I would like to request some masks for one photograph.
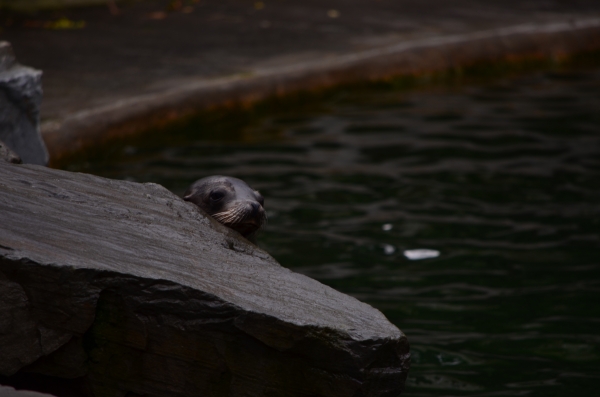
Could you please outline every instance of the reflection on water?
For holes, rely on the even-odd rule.
[[[408,335],[414,356],[406,396],[595,396],[600,373],[600,100],[600,70],[565,70],[556,72],[541,72],[480,85],[451,89],[438,88],[409,92],[380,87],[342,91],[322,102],[259,117],[206,117],[176,131],[164,131],[161,138],[103,150],[107,158],[72,164],[70,168],[112,177],[161,183],[180,195],[194,179],[211,174],[233,175],[247,181],[265,196],[270,222],[259,243],[281,263],[378,307]]]

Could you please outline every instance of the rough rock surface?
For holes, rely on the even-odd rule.
[[[24,162],[33,164],[46,165],[48,161],[48,154],[39,130],[39,110],[42,96],[41,81],[41,71],[19,65],[16,61],[10,43],[0,41],[0,139],[19,155]]]
[[[85,174],[72,173],[35,166],[0,162],[0,375],[9,376],[26,372],[62,378],[82,378],[90,396],[144,395],[149,396],[397,396],[403,388],[409,365],[409,348],[406,337],[377,310],[357,300],[280,266],[272,257],[159,185],[110,180]]]

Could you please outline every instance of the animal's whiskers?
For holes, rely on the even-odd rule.
[[[234,207],[234,208],[222,212],[216,213],[212,215],[215,219],[222,223],[226,224],[239,223],[249,216],[249,211],[241,207]]]

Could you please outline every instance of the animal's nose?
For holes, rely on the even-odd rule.
[[[252,209],[252,212],[253,216],[257,216],[259,213],[261,207],[259,203],[255,202],[251,202],[250,204]]]

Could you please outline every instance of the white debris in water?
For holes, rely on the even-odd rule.
[[[410,260],[418,260],[438,257],[440,254],[440,252],[436,250],[428,249],[414,249],[412,250],[406,250],[403,252],[404,256]]]
[[[391,255],[395,253],[396,249],[394,246],[388,244],[384,244],[383,246],[384,252],[386,255]]]
[[[382,230],[386,231],[390,231],[393,227],[393,225],[388,223],[382,225]]]

